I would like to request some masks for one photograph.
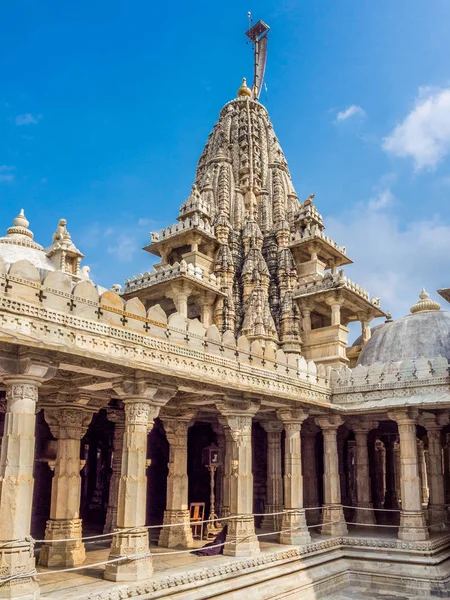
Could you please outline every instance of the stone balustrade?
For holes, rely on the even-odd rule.
[[[322,279],[314,281],[309,281],[298,286],[295,290],[295,294],[297,297],[318,293],[332,289],[347,289],[355,293],[378,308],[380,306],[380,302],[378,298],[370,298],[368,291],[352,281],[345,275],[343,270],[340,270],[337,274],[327,273]]]
[[[153,243],[161,241],[189,230],[200,230],[212,237],[215,237],[214,227],[205,220],[194,214],[191,218],[187,218],[163,229],[159,233],[153,232],[150,233],[151,242]]]
[[[383,364],[379,363],[375,363],[369,366],[359,365],[353,369],[344,366],[340,370],[332,369],[330,375],[330,381],[332,390],[336,392],[343,388],[359,388],[364,385],[373,388],[382,384],[395,384],[401,382],[418,382],[433,378],[433,379],[445,377],[449,376],[449,364],[447,358],[440,356],[430,358],[424,358],[410,359],[397,362],[392,362]]]
[[[318,226],[314,226],[309,229],[308,228],[303,231],[298,230],[291,234],[291,243],[314,241],[315,239],[319,238],[323,240],[342,254],[346,254],[346,246],[340,246],[331,238],[325,234],[320,230]]]
[[[432,358],[420,358],[382,364],[375,363],[367,367],[359,365],[353,369],[346,367],[339,369],[331,369],[329,377],[334,403],[343,404],[365,404],[366,408],[370,402],[375,406],[381,406],[381,404],[395,402],[395,399],[401,397],[404,403],[408,397],[408,404],[433,403],[440,402],[448,399],[449,367],[448,360],[442,356],[436,356]]]
[[[188,264],[184,259],[180,262],[176,262],[172,265],[163,265],[153,270],[126,280],[125,285],[125,293],[130,292],[164,282],[171,280],[181,275],[194,280],[201,280],[202,283],[213,289],[217,293],[219,293],[216,282],[217,280],[216,276],[207,272],[199,266],[196,266],[191,263]]]
[[[287,354],[268,345],[263,347],[258,340],[251,341],[245,335],[236,339],[232,330],[221,334],[215,324],[207,328],[197,319],[188,319],[177,313],[168,316],[158,304],[147,310],[137,297],[126,301],[114,291],[98,289],[90,280],[84,280],[75,284],[70,276],[60,271],[42,273],[27,260],[15,262],[8,270],[6,265],[0,258],[0,312],[4,329],[13,331],[14,335],[32,336],[34,326],[29,318],[47,322],[59,331],[49,331],[46,339],[50,345],[55,335],[59,345],[68,344],[69,337],[76,345],[78,338],[82,346],[84,336],[91,334],[100,338],[139,344],[145,347],[156,344],[166,352],[181,353],[238,370],[247,370],[267,388],[271,379],[281,376],[289,378],[290,384],[320,386],[324,394],[328,393],[329,369],[294,354]],[[112,348],[99,341],[94,344],[96,352],[110,353]]]

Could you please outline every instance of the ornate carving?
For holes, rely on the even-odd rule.
[[[80,440],[85,435],[93,414],[92,412],[82,408],[76,408],[65,405],[65,406],[56,407],[44,406],[44,417],[49,426],[53,436],[57,439],[76,439]]]

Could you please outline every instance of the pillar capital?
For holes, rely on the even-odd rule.
[[[107,415],[107,419],[115,425],[115,428],[125,428],[125,412],[123,408],[113,407],[107,407],[106,411]]]
[[[283,422],[277,419],[274,419],[270,420],[264,420],[260,421],[260,424],[263,429],[269,434],[270,433],[280,433],[283,431],[284,427]]]
[[[165,415],[160,417],[168,440],[171,446],[187,446],[187,433],[190,426],[192,425],[195,412],[193,411],[174,417],[176,416]]]
[[[345,422],[340,415],[326,415],[328,416],[315,417],[315,423],[323,430],[333,430],[337,431],[337,429]]]
[[[84,408],[64,405],[56,406],[44,405],[44,416],[52,434],[57,439],[66,439],[81,440],[85,434],[93,416],[93,412]]]
[[[0,376],[5,383],[18,384],[16,385],[31,383],[38,386],[50,379],[56,374],[57,366],[45,355],[35,352],[26,352],[13,355],[5,355],[0,357]]]
[[[159,407],[165,406],[176,393],[177,389],[174,387],[160,385],[158,382],[139,377],[124,379],[119,382],[114,383],[113,387],[115,392],[121,399],[125,403],[129,404],[133,402],[145,403],[146,402],[151,405]]]
[[[399,409],[388,412],[388,417],[399,425],[416,425],[418,420],[419,414],[418,409]]]
[[[420,416],[418,421],[420,425],[421,425],[426,429],[428,434],[432,432],[437,432],[439,435],[441,429],[446,422],[442,423],[442,419],[432,413],[427,412],[423,412]]]
[[[238,396],[230,396],[218,397],[215,402],[218,411],[225,417],[249,416],[252,417],[257,413],[260,407],[260,402],[252,399],[245,398]],[[223,422],[219,417],[219,422]]]
[[[300,429],[302,424],[308,417],[308,412],[302,409],[281,409],[277,411],[277,415],[280,420],[284,425],[286,432],[291,429],[295,428]]]
[[[368,434],[372,430],[378,428],[379,422],[375,420],[368,420],[357,418],[351,418],[345,421],[346,426],[355,433],[364,433]]]

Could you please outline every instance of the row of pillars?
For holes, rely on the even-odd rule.
[[[125,381],[120,390],[124,408],[124,423],[118,429],[112,488],[111,499],[114,504],[108,518],[114,533],[105,578],[114,581],[132,581],[151,577],[153,570],[145,518],[147,485],[146,470],[147,436],[160,410],[175,393],[174,389],[158,389],[141,381]],[[0,587],[0,598],[11,597],[13,587],[15,597],[35,598],[39,595],[38,585],[31,577],[35,567],[30,532],[33,486],[35,414],[41,377],[3,376],[7,391],[5,425],[0,464],[0,575],[5,581]],[[58,539],[81,538],[80,501],[80,442],[91,416],[80,406],[47,408],[46,417],[57,440],[57,456],[52,488],[51,512],[40,557],[41,564],[52,566],[76,565],[84,561],[84,547],[81,539],[55,543]],[[230,556],[250,556],[260,551],[253,518],[252,421],[259,406],[224,401],[217,404],[226,439],[225,470],[228,476],[223,494],[229,516],[224,554]],[[304,410],[279,410],[278,420],[267,424],[269,456],[268,467],[268,512],[281,512],[280,542],[286,544],[308,544],[310,536],[305,517],[302,465],[302,424],[309,415]],[[189,547],[193,543],[189,523],[187,472],[187,433],[193,415],[180,413],[163,419],[170,448],[165,524],[180,523],[178,527],[162,528],[160,545]],[[399,536],[403,540],[427,540],[429,534],[422,502],[422,494],[416,438],[417,413],[405,410],[388,415],[397,422],[400,440],[402,501]],[[324,503],[322,509],[322,533],[341,536],[347,533],[342,505],[337,442],[337,429],[344,421],[339,415],[315,418],[316,425],[322,429],[324,442]],[[356,420],[353,424],[356,439],[358,504],[370,519],[371,507],[367,436],[374,423]],[[430,474],[429,481],[431,507],[445,509],[443,482],[439,465],[438,424],[433,414],[425,423],[431,442],[429,446]],[[315,452],[307,445],[306,476],[311,478]],[[281,482],[281,430],[285,429],[284,476]],[[278,523],[268,516],[263,526],[277,532]],[[7,579],[20,574],[20,579]]]

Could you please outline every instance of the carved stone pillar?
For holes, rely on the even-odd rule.
[[[281,544],[308,544],[311,540],[306,523],[303,501],[303,487],[300,432],[303,421],[309,416],[304,410],[278,410],[278,416],[284,422],[285,436],[284,475],[284,510],[282,518],[281,532],[279,538]]]
[[[235,402],[218,403],[218,407],[224,418],[222,424],[229,430],[231,455],[230,500],[230,518],[227,524],[228,528],[224,554],[228,556],[251,556],[260,553],[259,543],[255,533],[253,510],[252,442],[252,418],[259,407],[253,405],[249,402]]]
[[[304,421],[301,431],[302,457],[303,489],[304,508],[314,508],[319,507],[318,479],[317,474],[316,445],[317,434],[320,430],[313,421]],[[320,509],[315,510],[305,510],[307,525],[317,525],[320,521]]]
[[[406,409],[388,413],[389,418],[397,422],[400,441],[401,487],[402,509],[400,515],[400,526],[398,535],[399,539],[411,541],[419,541],[429,539],[429,534],[426,523],[425,514],[422,508],[422,495],[416,437],[416,427],[417,415],[415,411]]]
[[[6,386],[6,410],[0,462],[0,573],[3,578],[13,577],[19,574],[33,573],[35,567],[34,550],[30,537],[30,530],[34,480],[33,476],[35,437],[35,417],[38,389],[43,380],[53,375],[54,369],[50,368],[48,363],[23,356],[18,359],[0,359],[0,373]],[[37,582],[30,576],[3,582],[0,588],[0,598],[19,598],[23,600],[33,600],[39,597],[39,588]]]
[[[80,441],[85,434],[93,413],[81,407],[66,405],[64,406],[45,406],[44,411],[45,419],[49,426],[52,434],[57,440],[56,460],[52,485],[50,517],[46,524],[45,541],[40,551],[39,564],[48,567],[66,567],[77,566],[83,563],[85,559],[85,550],[83,542],[78,538],[82,538],[82,521],[79,515],[81,494],[80,457]],[[57,541],[71,539],[74,541]]]
[[[331,304],[331,326],[340,325],[341,321],[341,313],[340,315],[341,304],[337,302],[335,302]]]
[[[225,452],[223,458],[223,476],[222,483],[223,491],[222,507],[220,515],[223,518],[230,516],[231,512],[230,486],[232,471],[233,441],[228,427],[224,427],[225,445]]]
[[[417,443],[419,466],[419,472],[421,481],[422,497],[422,505],[428,505],[428,482],[426,461],[425,456],[425,452],[424,441],[418,438],[417,439]]]
[[[384,509],[399,509],[397,498],[395,480],[395,466],[394,447],[397,437],[396,435],[387,435],[382,437],[385,449],[385,484],[386,486],[384,504]]]
[[[112,464],[112,470],[109,487],[109,492],[108,505],[104,529],[104,533],[109,533],[115,530],[117,526],[117,511],[121,470],[125,424],[125,414],[123,409],[113,408],[107,408],[107,416],[108,420],[114,423],[113,451]]]
[[[399,440],[396,440],[393,445],[394,469],[395,488],[395,492],[396,502],[397,506],[401,506],[402,497],[401,496],[402,492],[401,485],[401,466],[400,449],[400,445]]]
[[[346,468],[345,451],[345,445],[348,432],[346,429],[342,429],[337,432],[337,443],[338,459],[339,475],[341,495],[341,503],[346,506],[351,506],[351,502],[347,477],[348,469]],[[351,509],[347,509],[349,512],[351,515]]]
[[[441,430],[441,426],[434,414],[428,413],[423,413],[420,423],[426,428],[428,440],[428,476],[429,498],[429,508],[428,512],[431,531],[440,531],[448,528],[447,522],[447,513],[445,504],[444,474],[442,467]]]
[[[341,499],[338,458],[337,441],[337,429],[343,422],[342,418],[337,415],[331,415],[326,417],[320,417],[315,419],[316,423],[322,429],[324,442],[324,472],[323,479],[324,501],[321,533],[337,536],[346,535],[348,531],[345,521]]]
[[[282,467],[281,444],[281,433],[283,429],[283,423],[277,420],[261,421],[261,425],[265,430],[267,434],[267,495],[265,509],[266,514],[263,519],[261,529],[266,532],[275,532],[280,531],[281,519],[281,515],[271,515],[269,514],[283,511],[283,488]]]
[[[363,524],[375,524],[376,520],[374,514],[371,493],[371,483],[369,467],[368,435],[371,430],[378,427],[378,422],[364,421],[354,420],[349,423],[349,426],[353,431],[355,435],[356,449],[356,482],[357,508],[355,512],[355,522]]]
[[[450,435],[448,432],[445,436],[445,442],[443,455],[444,473],[445,497],[445,503],[450,505]]]
[[[117,534],[113,536],[109,559],[117,561],[106,565],[104,577],[112,581],[133,581],[149,578],[153,572],[152,559],[150,553],[148,531],[145,527],[146,509],[146,490],[147,486],[146,465],[147,433],[151,430],[160,409],[173,395],[173,390],[161,390],[148,384],[142,379],[124,381],[121,386],[117,386],[116,391],[120,396],[125,406],[125,424],[117,516]],[[125,557],[129,557],[135,555],[140,556],[133,560],[116,560]]]
[[[170,445],[167,484],[166,509],[164,513],[163,525],[170,525],[161,529],[158,545],[169,548],[180,547],[188,548],[193,546],[193,539],[190,520],[188,497],[187,453],[188,431],[194,413],[173,418],[167,417],[162,420],[167,439]],[[178,527],[169,526],[176,523],[184,523]]]
[[[386,489],[385,474],[386,452],[384,443],[379,438],[375,442],[374,454],[375,472],[375,494],[374,501],[377,508],[384,508],[385,492]]]

